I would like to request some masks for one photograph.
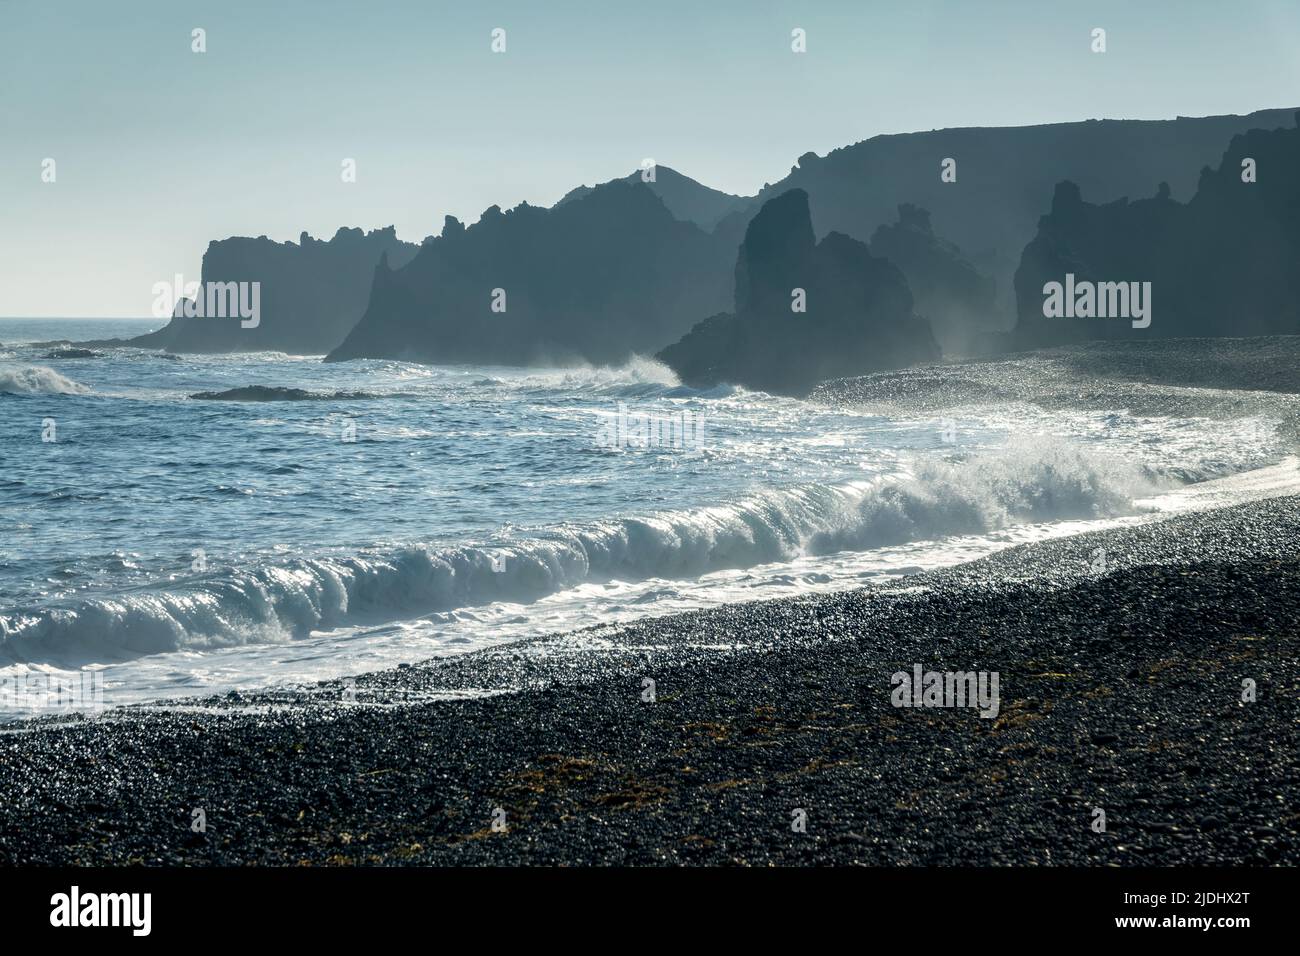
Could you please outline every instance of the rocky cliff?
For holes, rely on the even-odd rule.
[[[995,304],[996,282],[967,260],[956,245],[934,235],[928,210],[907,203],[900,205],[898,222],[879,227],[872,236],[869,247],[872,254],[886,259],[899,268],[913,293],[916,311],[929,320],[940,345],[946,356],[966,355],[976,348],[980,335],[998,329],[1000,324]]]
[[[886,260],[873,256],[865,243],[835,232],[818,242],[814,235],[806,192],[793,190],[768,200],[748,226],[735,266],[734,311],[709,317],[657,356],[690,385],[707,385],[726,382],[775,393],[801,395],[825,380],[936,360],[940,353],[927,322],[913,313],[913,299],[902,273]]]
[[[679,337],[699,315],[725,307],[729,291],[728,266],[736,249],[690,222],[677,219],[647,184],[614,180],[549,209],[524,204],[505,212],[494,206],[469,228],[449,217],[440,236],[426,244],[403,269],[384,262],[375,270],[370,300],[363,317],[328,361],[381,356],[442,363],[527,364],[581,361],[617,364],[635,353],[648,354]]]
[[[1270,129],[1291,125],[1295,107],[1260,111],[1240,116],[1182,117],[1172,120],[1098,120],[1024,127],[948,129],[876,136],[821,156],[807,152],[785,178],[763,188],[752,206],[723,218],[717,229],[734,228],[733,218],[747,219],[764,201],[796,187],[808,192],[814,230],[819,237],[835,230],[867,241],[877,227],[893,220],[899,205],[907,202],[930,211],[934,233],[957,245],[969,261],[996,281],[1000,327],[1009,329],[1015,322],[1014,274],[1025,246],[1033,237],[1039,217],[1047,211],[1057,182],[1073,180],[1093,202],[1110,202],[1125,196],[1150,195],[1162,181],[1170,185],[1172,197],[1185,201],[1195,192],[1201,167],[1216,161],[1233,136],[1255,128]],[[941,179],[942,160],[955,159],[953,183]]]
[[[165,328],[131,341],[133,345],[179,352],[210,353],[263,350],[276,350],[297,354],[325,354],[341,342],[366,308],[375,266],[383,256],[397,266],[412,260],[419,246],[398,240],[393,226],[367,233],[358,228],[340,228],[332,239],[323,242],[303,232],[298,243],[273,241],[264,236],[256,238],[236,237],[211,242],[203,257],[201,278],[205,288],[211,283],[259,282],[259,316],[252,328],[239,315],[186,317],[179,309]]]
[[[1138,340],[1177,337],[1300,334],[1300,232],[1300,127],[1257,129],[1233,137],[1215,169],[1203,168],[1195,194],[1185,203],[1178,202],[1164,183],[1152,198],[1092,204],[1075,182],[1059,183],[1049,213],[1041,218],[1037,234],[1025,249],[1015,282],[1020,317],[1011,343],[1017,347],[1033,347],[1092,339]],[[1129,313],[1133,313],[1133,292],[1145,292],[1144,316],[1114,315],[1124,303],[1121,285],[1128,287]],[[1059,305],[1052,282],[1060,287]]]

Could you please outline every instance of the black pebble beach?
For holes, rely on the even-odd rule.
[[[292,691],[183,702],[177,709],[115,709],[94,717],[35,720],[0,733],[0,861],[6,864],[367,865],[464,864],[1293,865],[1300,854],[1300,556],[1300,498],[1286,497],[1010,549],[973,563],[848,593],[739,605],[531,641]],[[929,670],[998,671],[1000,713],[986,719],[970,708],[901,708],[891,705],[891,674],[917,664]],[[1094,569],[1099,547],[1109,556],[1104,574]],[[1246,679],[1255,682],[1255,700],[1242,700]]]

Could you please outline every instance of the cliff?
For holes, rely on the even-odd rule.
[[[779,394],[803,395],[824,380],[936,360],[940,353],[927,322],[913,314],[913,299],[902,273],[886,260],[873,256],[865,243],[835,232],[816,242],[806,193],[795,189],[766,202],[748,226],[735,266],[734,311],[709,317],[657,356],[690,385],[703,386],[727,382]]]
[[[724,307],[728,296],[727,269],[736,249],[693,224],[676,218],[647,184],[614,180],[549,209],[523,204],[505,213],[494,205],[468,229],[449,216],[440,237],[427,243],[407,266],[394,269],[383,261],[375,270],[369,304],[357,325],[327,361],[379,356],[431,362],[523,365],[554,362],[618,363],[636,353],[647,354],[682,335],[696,316]]]
[[[1179,337],[1245,336],[1300,333],[1300,184],[1294,172],[1300,168],[1300,127],[1255,130],[1233,137],[1216,169],[1203,168],[1195,193],[1187,203],[1177,202],[1163,183],[1153,198],[1097,204],[1085,201],[1078,183],[1062,182],[1056,188],[1050,211],[1040,221],[1037,234],[1025,249],[1015,282],[1020,317],[1011,344],[1023,348],[1096,339],[1140,340]],[[1099,311],[1099,302],[1088,308],[1082,301],[1088,287],[1104,283],[1149,283],[1149,324],[1093,315],[1045,316],[1046,285],[1055,282],[1078,291],[1072,312]],[[1254,161],[1256,182],[1243,182],[1243,161]]]
[[[976,346],[980,333],[996,330],[999,324],[995,303],[996,282],[966,259],[956,245],[935,235],[931,225],[929,212],[906,202],[900,206],[898,223],[880,226],[872,236],[869,246],[872,254],[886,259],[899,268],[914,296],[916,311],[929,320],[942,350],[949,356],[969,354]]]
[[[257,326],[245,327],[239,315],[185,317],[179,308],[165,328],[133,340],[128,344],[177,352],[210,353],[264,350],[276,350],[297,354],[326,353],[341,342],[366,307],[375,265],[386,255],[391,263],[403,264],[413,258],[419,246],[398,240],[393,226],[366,233],[357,228],[340,228],[332,239],[323,242],[303,233],[299,242],[276,242],[264,236],[256,238],[236,237],[210,242],[202,261],[202,283],[260,282]]]
[[[1038,218],[1047,210],[1056,182],[1072,180],[1094,201],[1108,202],[1127,196],[1150,194],[1162,180],[1170,185],[1172,197],[1186,201],[1196,188],[1201,167],[1216,161],[1233,136],[1255,128],[1269,129],[1291,125],[1294,108],[1258,111],[1244,116],[1180,117],[1173,120],[1102,120],[1008,128],[959,128],[877,136],[822,156],[803,154],[787,176],[761,190],[753,206],[724,218],[717,229],[733,228],[736,216],[746,221],[763,202],[796,187],[807,192],[815,232],[819,237],[835,230],[866,241],[879,225],[892,221],[900,204],[908,203],[930,211],[934,232],[962,249],[967,259],[996,282],[999,327],[1010,328],[1015,322],[1014,274],[1023,248],[1034,236]],[[956,159],[956,182],[941,181],[941,161]]]
[[[1201,167],[1216,160],[1235,134],[1291,124],[1289,111],[1269,110],[1250,114],[1160,121],[1095,121],[1012,128],[967,128],[878,136],[821,156],[806,152],[786,177],[749,198],[714,190],[661,165],[650,184],[638,172],[598,187],[579,186],[548,211],[525,204],[506,213],[494,206],[468,229],[451,219],[442,236],[421,247],[399,242],[391,229],[366,234],[345,228],[327,243],[304,236],[300,244],[241,238],[213,242],[203,260],[204,281],[260,281],[262,296],[259,328],[245,329],[238,319],[179,319],[135,344],[187,351],[274,349],[299,353],[330,352],[331,359],[404,356],[429,361],[521,364],[579,359],[602,362],[664,347],[685,333],[692,318],[729,308],[732,263],[751,219],[767,201],[797,188],[807,195],[814,237],[838,233],[866,241],[900,267],[944,347],[955,355],[1003,346],[1002,332],[1016,323],[1014,271],[1059,181],[1069,180],[1094,202],[1111,203],[1125,196],[1148,194],[1164,181],[1168,202],[1190,198]],[[899,207],[925,209],[928,219],[892,222]],[[955,182],[944,182],[939,173],[944,159],[955,159]]]
[[[666,166],[658,165],[654,167],[654,180],[646,183],[640,170],[622,178],[623,182],[634,185],[642,183],[656,195],[675,218],[685,222],[691,222],[710,233],[725,217],[737,212],[756,211],[753,197],[742,197],[708,187]],[[571,190],[556,205],[561,205],[590,194],[593,188],[583,185]]]

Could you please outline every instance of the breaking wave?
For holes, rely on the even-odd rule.
[[[85,394],[89,392],[88,388],[63,376],[51,369],[41,366],[19,366],[0,367],[0,393],[17,394]]]
[[[169,651],[294,640],[317,630],[409,619],[427,614],[500,601],[528,602],[587,581],[694,577],[708,572],[789,560],[802,555],[864,550],[912,541],[991,531],[1019,523],[1104,517],[1132,512],[1134,499],[1153,490],[1152,482],[1135,466],[1072,446],[1035,440],[960,460],[920,463],[913,472],[831,485],[807,485],[760,492],[718,506],[552,528],[508,543],[441,547],[416,545],[336,557],[306,559],[195,578],[178,586],[0,615],[0,661],[78,664],[113,661]]]
[[[684,386],[670,368],[655,359],[635,355],[619,366],[582,366],[493,380],[494,384],[503,385],[527,394],[561,393],[567,395],[579,394],[648,399],[657,397],[678,398],[700,397],[705,398],[718,398],[744,393],[745,389],[726,384],[703,388]]]

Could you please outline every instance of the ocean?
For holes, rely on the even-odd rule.
[[[646,358],[615,368],[436,367],[388,360],[323,364],[319,357],[264,353],[181,357],[125,347],[96,347],[88,357],[37,342],[118,338],[152,330],[158,321],[2,319],[0,328],[0,687],[17,687],[33,678],[97,676],[105,706],[148,705],[199,695],[308,683],[507,642],[722,604],[852,588],[1087,529],[1133,522],[1210,497],[1217,503],[1297,483],[1268,414],[1223,421],[1197,413],[1142,415],[1125,408],[1046,408],[1025,402],[977,401],[937,417],[835,407],[728,387],[699,390],[682,386],[666,368]],[[30,701],[0,693],[0,719],[31,716]],[[574,638],[599,643],[598,627]],[[747,639],[733,634],[719,650]]]

